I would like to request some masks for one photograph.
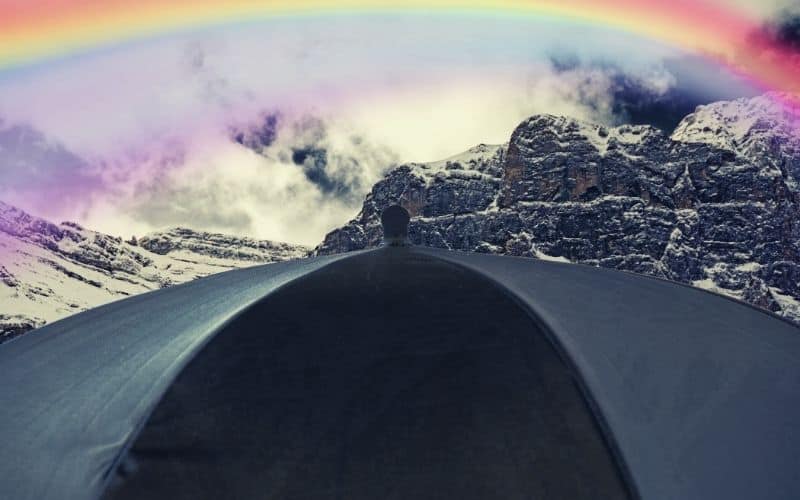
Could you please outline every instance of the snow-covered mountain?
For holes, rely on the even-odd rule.
[[[385,206],[399,202],[413,214],[409,237],[416,243],[444,248],[562,260],[635,272],[691,284],[737,298],[800,322],[800,131],[799,118],[780,103],[780,94],[704,105],[683,120],[670,137],[650,126],[608,127],[550,115],[533,116],[518,126],[505,146],[480,146],[441,163],[400,165],[373,187],[358,215],[345,226],[328,234],[315,253],[326,254],[354,250],[376,245],[381,241],[379,215]]]
[[[147,235],[136,240],[127,241],[83,228],[75,223],[54,224],[0,202],[0,342],[62,317],[121,298],[239,267],[304,257],[309,250],[301,246],[200,232],[179,228]]]
[[[774,93],[752,98],[718,102],[698,107],[695,112],[685,118],[676,128],[671,137],[675,141],[706,144],[744,156],[756,161],[760,159],[766,161],[797,161],[800,150],[800,116],[794,108],[785,104],[790,98],[784,94]]]
[[[328,254],[379,245],[381,238],[379,215],[388,204],[401,203],[412,213],[411,238],[416,243],[445,248],[559,260],[607,267],[666,278],[720,292],[800,322],[800,119],[780,103],[781,95],[768,95],[702,106],[684,119],[670,136],[648,126],[607,127],[563,117],[538,115],[523,121],[504,145],[479,145],[462,154],[438,162],[403,165],[390,171],[367,195],[360,213],[349,223],[327,235],[314,253]],[[310,252],[304,247],[175,228],[128,241],[91,231],[71,223],[53,224],[0,202],[0,341],[59,318],[116,299],[241,266],[302,257]]]

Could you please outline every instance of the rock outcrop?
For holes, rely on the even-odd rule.
[[[441,162],[399,166],[374,186],[355,219],[327,235],[315,253],[324,254],[351,251],[381,244],[379,214],[386,205],[399,202],[411,212],[410,237],[413,243],[459,250],[562,260],[640,273],[690,284],[735,297],[800,322],[800,221],[798,209],[800,166],[800,121],[775,94],[702,106],[683,120],[671,136],[648,126],[605,127],[568,118],[546,115],[533,116],[519,125],[505,146],[478,146],[464,154]]]

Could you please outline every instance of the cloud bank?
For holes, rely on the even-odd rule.
[[[310,244],[356,213],[366,192],[391,166],[408,161],[432,161],[456,154],[478,143],[504,143],[517,123],[535,113],[561,114],[604,123],[648,123],[667,130],[700,103],[754,92],[722,69],[663,45],[627,34],[581,25],[555,25],[504,18],[342,18],[290,20],[186,34],[98,54],[0,81],[0,146],[10,150],[20,129],[29,130],[29,144],[12,155],[0,154],[0,198],[55,220],[69,219],[122,237],[176,225]]]

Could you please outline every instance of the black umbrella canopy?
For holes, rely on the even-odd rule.
[[[403,227],[395,228],[385,247],[370,251],[238,270],[114,303],[52,324],[0,347],[0,439],[0,497],[18,499],[245,498],[800,498],[800,402],[800,333],[794,326],[762,311],[716,295],[669,282],[584,266],[402,246]]]

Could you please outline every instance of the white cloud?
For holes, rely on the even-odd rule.
[[[478,143],[503,143],[521,120],[534,113],[564,114],[588,119],[613,120],[608,74],[597,67],[555,73],[548,60],[554,49],[576,53],[582,60],[605,60],[649,83],[657,91],[671,84],[657,62],[678,52],[670,47],[622,33],[581,25],[540,23],[533,19],[453,17],[390,17],[350,18],[345,17],[277,21],[192,33],[107,50],[0,80],[0,114],[16,122],[28,122],[91,162],[101,183],[87,183],[83,203],[62,209],[61,216],[113,234],[126,235],[177,225],[311,244],[355,214],[366,191],[395,161],[430,161],[449,156]],[[325,174],[354,192],[355,196],[332,196],[291,160],[293,149],[310,141],[301,128],[285,127],[276,144],[260,156],[227,140],[228,126],[256,121],[264,110],[280,110],[290,125],[307,115],[323,120],[325,135],[312,142],[327,152]]]
[[[276,142],[258,153],[233,142],[226,135],[205,136],[203,140],[180,145],[166,143],[161,153],[126,159],[137,162],[134,170],[119,164],[107,165],[102,174],[116,187],[113,191],[95,193],[91,208],[82,213],[82,221],[88,226],[108,233],[126,236],[179,225],[208,230],[311,245],[318,243],[323,235],[353,215],[360,205],[364,193],[396,159],[392,153],[350,133],[346,126],[329,128],[320,121],[321,132],[309,134],[306,117],[284,117],[285,124],[280,128]],[[326,174],[347,189],[354,189],[352,196],[334,195],[327,192],[305,174],[302,167],[293,162],[293,151],[299,148],[318,148],[327,154]]]

